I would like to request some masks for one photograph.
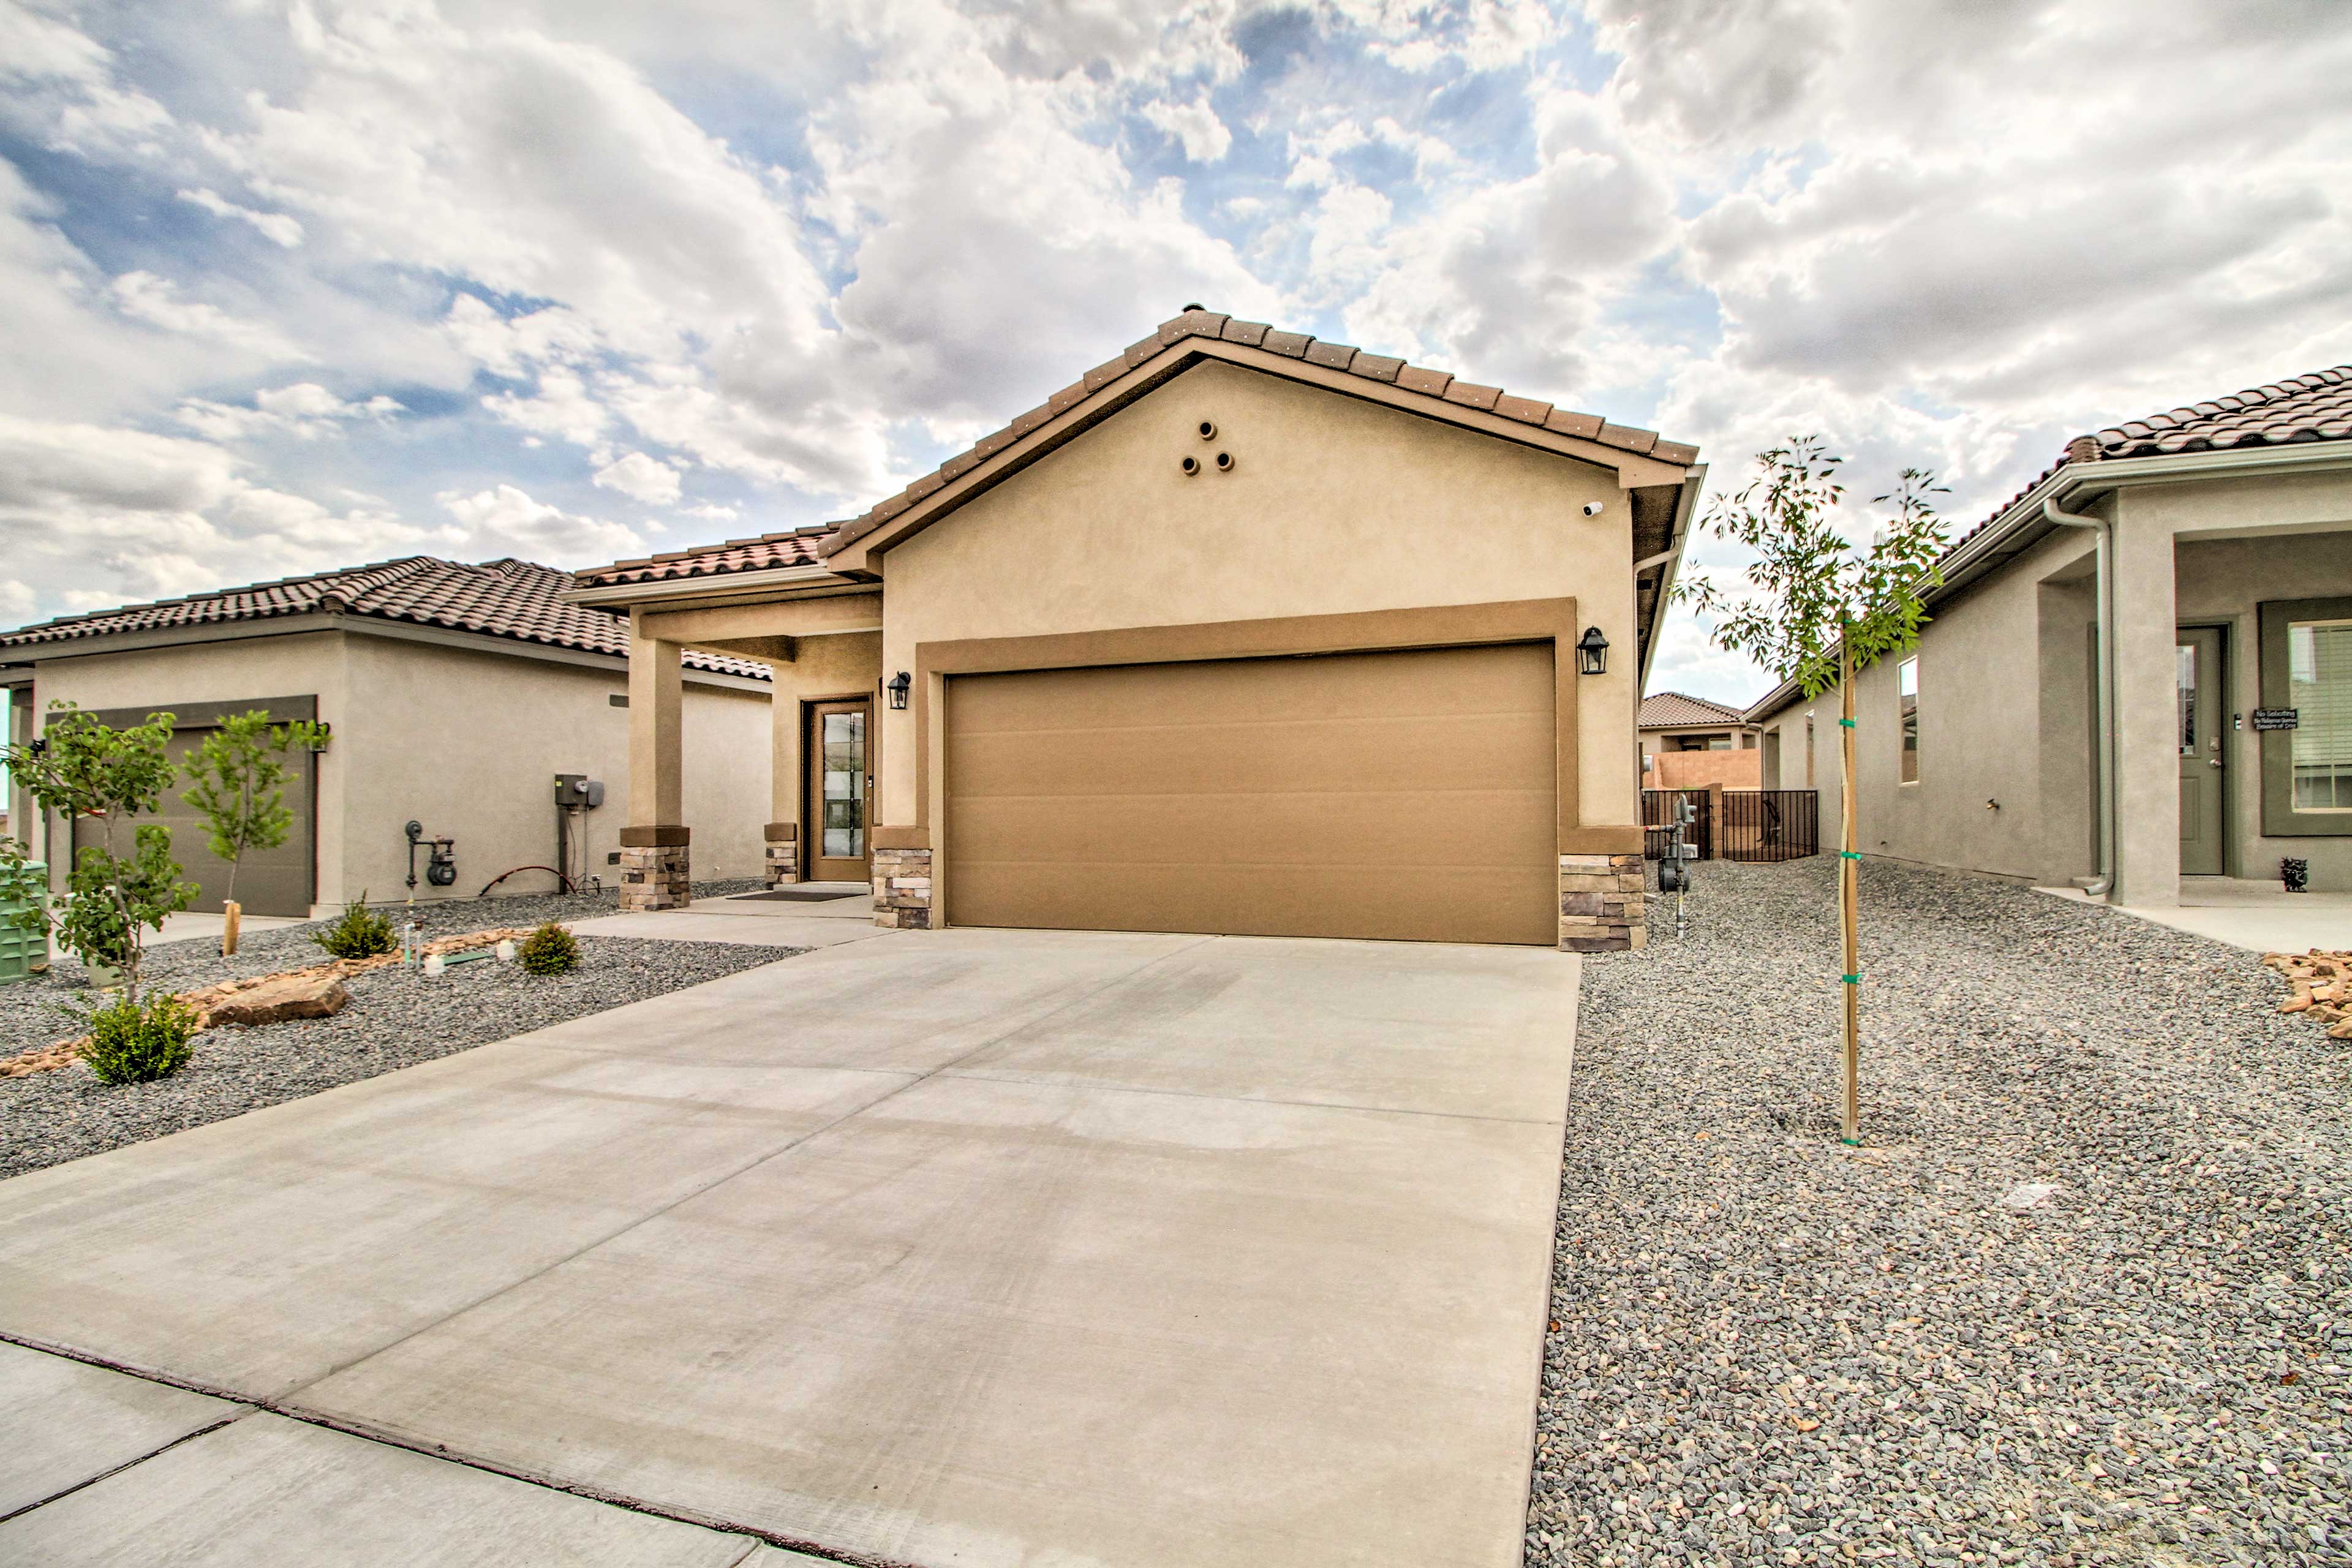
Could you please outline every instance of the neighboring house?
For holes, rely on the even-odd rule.
[[[1712,784],[1736,789],[1759,788],[1760,775],[1756,731],[1739,709],[1671,690],[1644,697],[1638,714],[1644,787],[1662,789],[1703,788]]]
[[[2352,888],[2352,367],[2338,367],[2077,437],[2050,471],[1948,551],[1916,652],[1871,669],[1856,682],[1858,773],[1864,851],[2059,885],[2114,873],[2113,902],[2158,907],[2177,903],[2184,875],[2275,879],[2282,857],[2307,859],[2314,888]],[[1765,786],[1820,787],[1824,841],[1839,832],[1836,693],[1808,701],[1786,684],[1748,711],[1761,727]],[[2103,548],[2114,614],[2101,616]],[[2111,691],[2100,675],[2103,646],[2110,651]]]
[[[1194,308],[854,521],[585,573],[576,600],[632,614],[635,778],[624,903],[662,908],[712,838],[742,826],[694,803],[696,763],[676,742],[679,651],[694,647],[772,662],[777,679],[771,847],[778,879],[873,879],[879,921],[1335,936],[1623,947],[1642,940],[1635,700],[1702,472],[1694,448],[1387,358]],[[1608,645],[1602,673],[1579,674],[1580,641]]]
[[[413,863],[418,900],[470,897],[509,868],[557,864],[559,825],[578,824],[572,873],[617,879],[618,829],[627,815],[626,624],[562,600],[569,574],[514,559],[474,565],[415,557],[47,622],[0,636],[0,685],[9,689],[11,734],[28,740],[58,700],[121,723],[166,710],[176,716],[173,754],[184,757],[222,715],[265,708],[278,719],[318,718],[332,727],[327,751],[298,758],[299,777],[286,794],[296,825],[284,847],[250,855],[237,874],[238,901],[252,914],[308,915],[366,896],[379,902],[404,898]],[[757,816],[767,801],[768,685],[763,666],[734,658],[698,653],[686,663],[681,744],[698,763],[692,799],[713,825],[704,874],[756,878],[763,854]],[[163,820],[173,829],[173,851],[205,891],[196,910],[218,910],[225,866],[210,854],[202,826],[181,798],[184,783],[167,793]],[[75,826],[33,812],[19,788],[10,812],[61,884]],[[436,887],[425,874],[430,851],[412,852],[404,828],[414,819],[426,837],[454,839],[455,882]],[[604,805],[572,816],[558,807],[554,777],[568,773],[604,783]],[[512,877],[499,892],[546,892],[556,883],[548,870]]]

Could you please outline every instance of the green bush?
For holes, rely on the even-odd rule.
[[[393,923],[387,917],[371,912],[365,906],[367,894],[363,889],[361,901],[348,906],[341,917],[323,931],[314,934],[312,940],[333,956],[343,959],[362,959],[395,952],[399,945]]]
[[[527,973],[539,975],[552,975],[570,972],[578,966],[580,955],[578,941],[567,928],[550,921],[534,931],[517,946],[517,961]]]
[[[91,1036],[81,1055],[100,1081],[112,1085],[156,1081],[176,1073],[192,1057],[191,1038],[197,1029],[198,1015],[193,1007],[171,993],[152,994],[143,1006],[126,998],[86,1015]]]

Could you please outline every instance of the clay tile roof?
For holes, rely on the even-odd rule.
[[[2069,464],[2251,447],[2352,439],[2352,365],[2339,365],[2261,387],[2122,423],[2071,440],[2058,459],[1982,521],[1954,540],[1946,556],[2006,516],[2031,492]]]
[[[1645,697],[1640,706],[1638,722],[1640,728],[1659,728],[1706,725],[1739,724],[1745,721],[1741,710],[1707,700],[1667,690]]]
[[[818,559],[861,537],[1166,349],[1192,338],[1212,339],[1258,349],[1428,396],[1438,401],[1495,413],[1517,422],[1685,466],[1696,461],[1696,447],[1661,440],[1655,433],[1610,424],[1598,416],[1574,413],[1391,357],[1201,309],[1190,309],[1050,396],[1043,405],[1013,416],[1006,426],[845,522],[602,567],[581,574],[583,582],[598,585],[721,574]],[[777,553],[761,553],[761,546],[775,546]]]
[[[567,603],[560,595],[575,585],[573,574],[509,557],[476,565],[416,556],[56,619],[0,635],[0,650],[25,650],[110,634],[181,629],[320,612],[416,625],[626,658],[627,623],[612,614]],[[684,658],[688,667],[762,679],[770,678],[766,665],[688,649]]]

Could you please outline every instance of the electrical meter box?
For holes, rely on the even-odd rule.
[[[601,805],[604,792],[603,784],[580,774],[554,774],[555,804],[567,807],[591,807]]]

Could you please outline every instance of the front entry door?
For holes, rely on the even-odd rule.
[[[864,700],[812,704],[809,710],[808,796],[812,858],[803,875],[819,882],[868,880],[868,801],[872,781],[869,756],[871,704]]]
[[[2223,632],[2219,627],[2183,628],[2178,633],[2176,725],[2179,746],[2180,819],[2179,874],[2221,876],[2225,870],[2224,843],[2227,715],[2224,711]]]

